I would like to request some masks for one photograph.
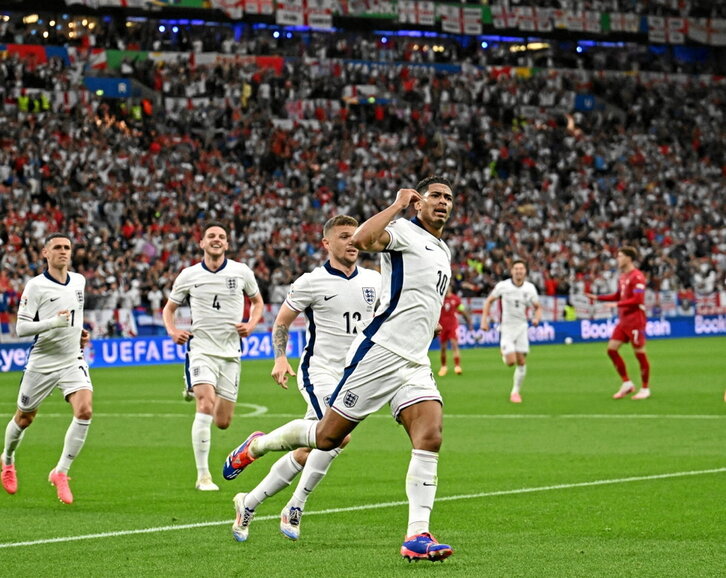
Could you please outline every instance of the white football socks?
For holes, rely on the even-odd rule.
[[[289,452],[274,463],[266,477],[252,490],[245,496],[245,507],[253,510],[267,498],[274,495],[289,485],[302,470],[303,466],[294,459],[293,452]]]
[[[297,419],[287,423],[267,434],[254,439],[250,444],[249,448],[249,452],[252,457],[258,458],[271,451],[292,450],[301,447],[305,447],[316,448],[316,430],[318,422],[314,420]]]
[[[288,507],[296,507],[303,509],[308,497],[314,490],[320,482],[325,476],[333,460],[342,452],[342,448],[337,448],[329,451],[323,451],[315,449],[311,450],[305,465],[299,482],[295,490],[293,495],[288,503]]]
[[[70,468],[73,461],[80,452],[85,442],[91,421],[92,420],[82,420],[74,417],[66,432],[62,454],[55,469],[58,472],[67,473]]]
[[[527,372],[526,365],[517,365],[514,372],[512,393],[519,393]]]
[[[14,463],[14,452],[22,440],[25,430],[20,427],[16,422],[14,416],[7,425],[5,433],[3,457],[4,459],[4,465],[10,465]]]
[[[438,452],[413,449],[406,479],[406,492],[409,503],[409,513],[407,537],[429,531],[429,522],[435,499],[437,483]]]
[[[192,444],[198,476],[209,475],[209,466],[208,462],[211,445],[211,426],[213,422],[213,415],[196,412],[192,426]]]

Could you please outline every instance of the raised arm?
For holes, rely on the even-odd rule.
[[[370,252],[379,252],[384,250],[390,241],[390,236],[385,229],[390,222],[395,219],[398,214],[406,209],[413,202],[420,201],[421,197],[417,191],[413,189],[402,189],[397,192],[396,200],[387,208],[368,219],[357,228],[352,239],[352,244],[361,251]]]

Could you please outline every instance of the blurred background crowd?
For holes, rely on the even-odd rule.
[[[545,49],[512,51],[508,42],[465,42],[457,37],[422,38],[367,32],[290,32],[246,27],[237,35],[226,25],[198,23],[172,35],[150,20],[131,27],[114,27],[111,20],[83,42],[96,47],[282,57],[280,66],[262,67],[253,59],[199,64],[194,58],[123,60],[119,73],[145,87],[154,98],[135,104],[89,94],[63,101],[42,95],[83,92],[84,60],[69,64],[57,57],[41,63],[6,53],[0,60],[0,288],[4,310],[12,311],[26,281],[44,269],[40,251],[44,237],[52,231],[69,231],[75,242],[74,269],[87,277],[87,307],[160,310],[179,269],[199,260],[201,225],[211,218],[227,222],[231,232],[231,256],[252,266],[266,302],[281,303],[292,280],[322,262],[321,225],[334,214],[346,213],[362,221],[391,202],[397,190],[431,174],[445,174],[455,183],[455,211],[445,236],[453,254],[455,288],[462,296],[485,296],[506,273],[512,258],[527,260],[531,279],[545,295],[570,295],[613,291],[617,274],[614,257],[620,244],[636,245],[652,290],[677,291],[686,298],[723,289],[726,278],[726,83],[718,76],[726,65],[720,57],[680,60],[675,50],[661,54],[642,45],[597,45],[573,51],[571,43],[550,41]],[[537,5],[617,6],[641,13],[720,13],[716,2],[603,0],[590,2],[540,1]],[[14,19],[0,27],[0,42],[65,44],[70,38],[32,36]],[[582,96],[597,102],[598,107],[577,111]]]

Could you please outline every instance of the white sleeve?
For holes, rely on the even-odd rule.
[[[189,285],[186,281],[187,273],[188,269],[183,269],[174,281],[171,293],[169,295],[169,300],[170,300],[178,305],[182,305],[189,295]]]
[[[388,251],[401,251],[410,245],[410,242],[406,234],[405,221],[398,219],[391,222],[385,229],[389,234],[390,240],[385,249]]]
[[[256,279],[252,270],[247,266],[245,273],[245,282],[243,290],[245,294],[250,298],[256,296],[259,292],[259,287]]]
[[[539,303],[539,296],[536,287],[535,288],[532,284],[531,290],[530,303],[534,305]]]
[[[44,331],[51,329],[66,327],[70,327],[70,318],[62,315],[58,315],[52,318],[40,321],[29,321],[18,318],[16,325],[16,332],[19,338],[38,334]]]
[[[496,298],[500,298],[502,295],[503,287],[502,282],[498,282],[495,286],[490,295],[492,297],[496,299]]]
[[[307,307],[311,305],[315,297],[310,280],[310,274],[306,272],[293,283],[285,300],[285,304],[289,306],[293,310],[297,312],[304,311]]]
[[[39,305],[40,291],[31,281],[25,288],[21,296],[17,314],[16,332],[19,337],[24,337],[38,334],[49,329],[61,327],[66,327],[70,325],[70,319],[64,316],[56,316],[50,319],[42,320],[37,320]]]

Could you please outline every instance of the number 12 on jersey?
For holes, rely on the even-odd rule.
[[[346,334],[356,334],[357,330],[355,326],[357,322],[361,320],[362,316],[359,312],[345,312],[343,315],[346,325]]]

